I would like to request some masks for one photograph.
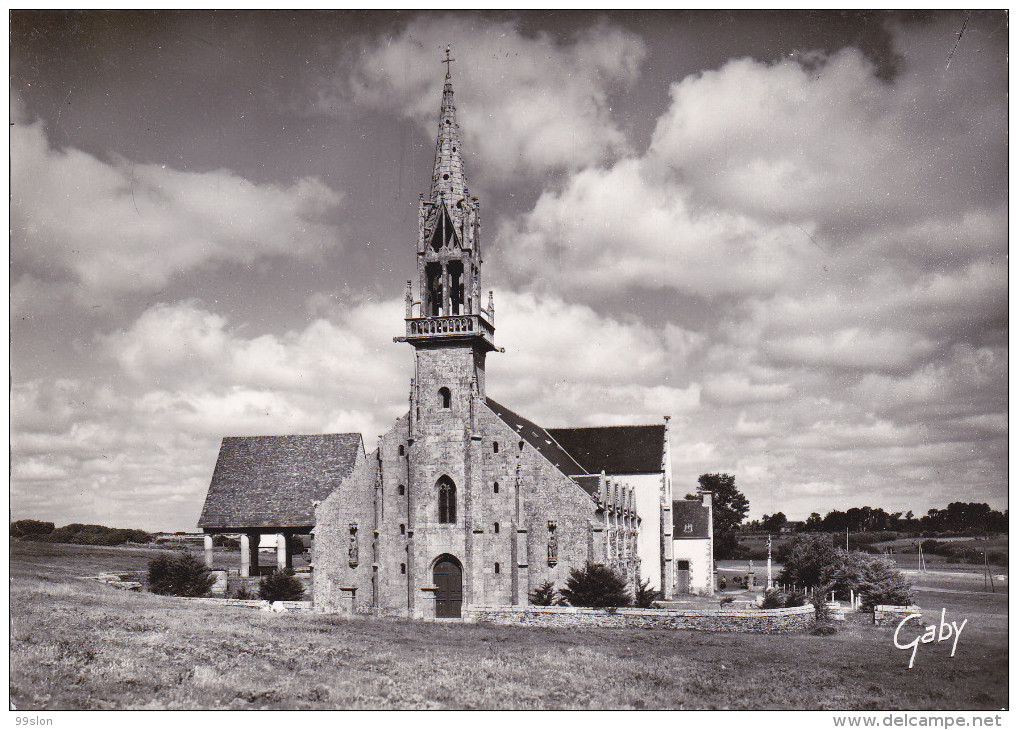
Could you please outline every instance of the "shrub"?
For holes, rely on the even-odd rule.
[[[54,529],[54,523],[50,522],[46,522],[30,519],[26,519],[16,521],[10,524],[10,537],[26,537],[31,538],[52,533]]]
[[[723,607],[734,602],[735,598],[734,596],[725,596],[719,602],[721,607]]]
[[[208,567],[192,553],[186,552],[171,558],[167,556],[159,556],[149,562],[148,581],[150,590],[156,594],[190,597],[204,596],[216,581]]]
[[[161,555],[149,561],[147,581],[150,589],[153,593],[163,594],[170,594],[170,568],[171,560],[169,556]]]
[[[816,626],[811,633],[817,636],[828,636],[837,633],[837,629],[831,624],[827,623],[828,624],[821,624]]]
[[[725,578],[723,576],[719,578],[719,580],[718,585],[720,590],[725,590],[727,586],[727,582]]]
[[[566,588],[561,589],[562,596],[573,606],[610,608],[630,605],[633,600],[626,589],[626,581],[614,571],[605,565],[588,562],[583,568],[574,568],[570,570],[570,575],[566,582]]]
[[[760,605],[761,608],[766,609],[781,608],[785,606],[787,597],[785,593],[777,589],[770,589],[765,592],[762,603]]]
[[[262,578],[259,584],[259,597],[264,600],[271,601],[292,601],[301,600],[304,594],[304,587],[301,581],[296,578],[292,569],[287,569],[282,571],[278,570]]]
[[[637,584],[634,596],[634,606],[642,608],[651,608],[654,601],[660,600],[662,596],[661,592],[657,590],[649,588],[649,578],[647,578]]]
[[[807,597],[805,593],[794,590],[786,594],[785,599],[784,606],[789,608],[803,606],[807,603]],[[818,590],[816,594],[820,594],[822,599],[822,593]]]
[[[248,590],[246,586],[241,586],[233,593],[233,598],[243,600],[248,600],[253,599],[257,596]]]
[[[539,606],[550,606],[554,605],[557,592],[552,581],[547,581],[535,589],[529,596],[531,605]]]

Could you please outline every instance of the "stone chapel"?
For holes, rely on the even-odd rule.
[[[493,293],[482,306],[482,252],[478,199],[469,194],[447,62],[430,193],[420,199],[416,248],[417,286],[407,281],[404,335],[393,339],[411,345],[414,361],[408,410],[379,440],[376,450],[366,455],[359,434],[225,438],[199,526],[208,534],[239,532],[250,560],[256,561],[259,533],[279,534],[279,567],[285,567],[292,535],[313,532],[312,592],[315,611],[429,618],[457,617],[471,605],[528,605],[530,593],[547,580],[562,588],[570,570],[591,561],[612,566],[633,585],[646,578],[669,599],[678,590],[711,589],[712,557],[676,562],[672,553],[682,545],[672,513],[693,506],[673,503],[667,417],[658,425],[545,429],[488,397],[484,362],[496,348]],[[705,495],[696,528],[710,518],[709,495]]]

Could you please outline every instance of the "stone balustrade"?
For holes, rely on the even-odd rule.
[[[477,314],[466,314],[449,316],[410,318],[406,320],[406,339],[410,341],[434,338],[439,339],[460,336],[480,336],[490,343],[494,341],[494,328],[485,318]]]

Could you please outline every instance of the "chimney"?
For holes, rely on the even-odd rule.
[[[712,507],[712,492],[708,491],[702,491],[701,494],[702,502],[703,506],[708,507]]]

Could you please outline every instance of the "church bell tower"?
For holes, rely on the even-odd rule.
[[[485,309],[481,303],[481,263],[479,205],[477,198],[470,196],[466,182],[450,72],[451,59],[446,48],[446,68],[431,188],[428,197],[421,195],[418,219],[417,259],[419,300],[414,300],[412,282],[407,282],[405,322],[406,334],[396,340],[409,342],[415,349],[416,364],[412,399],[417,410],[451,409],[466,415],[471,397],[484,397],[484,362],[487,352],[494,350],[494,308],[491,292]],[[410,418],[421,418],[413,410]]]

